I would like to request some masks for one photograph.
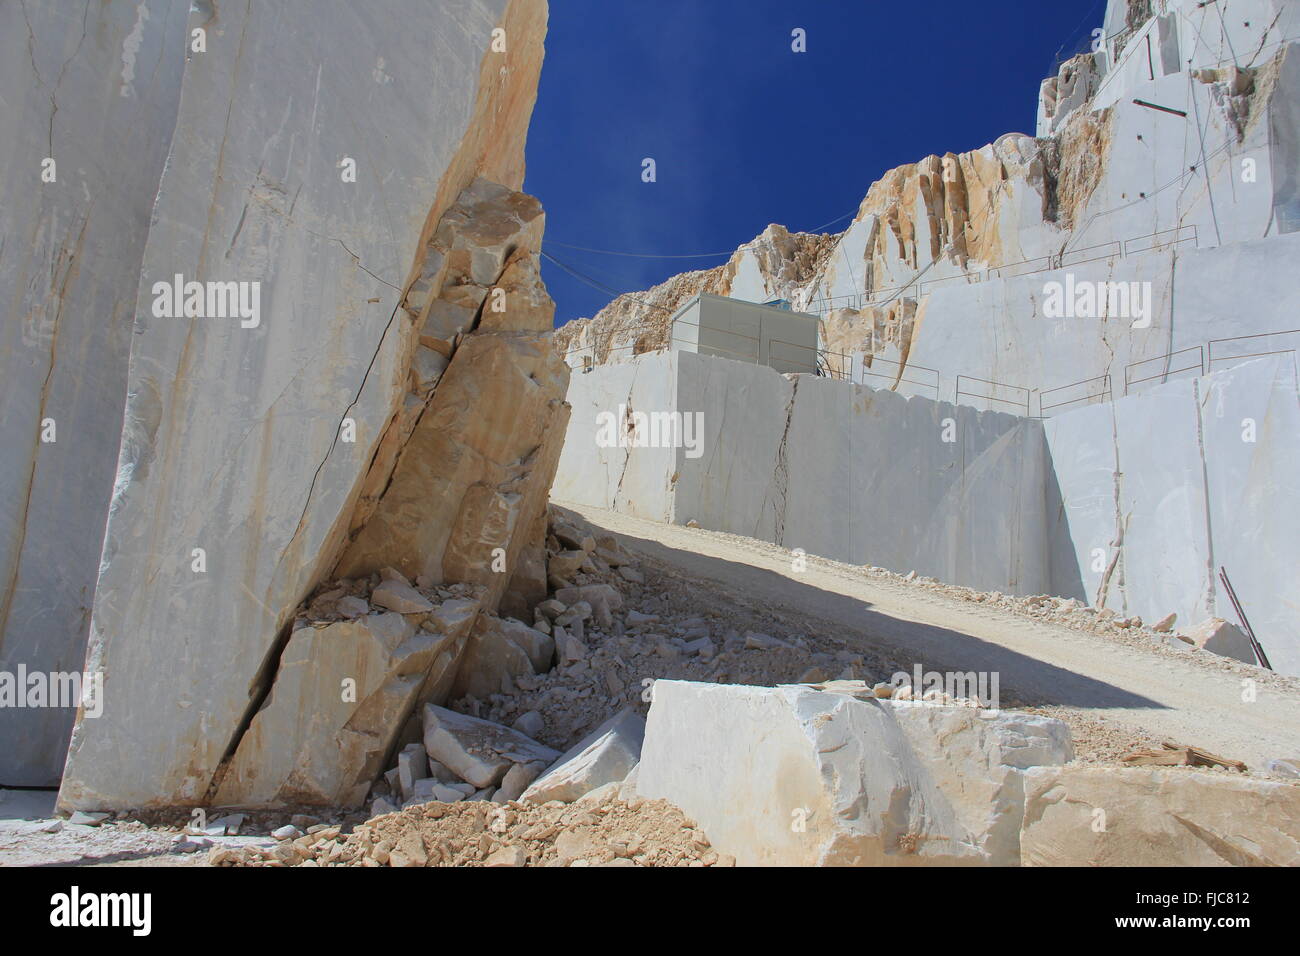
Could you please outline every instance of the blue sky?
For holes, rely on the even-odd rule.
[[[1104,12],[1104,0],[1051,0],[988,6],[964,0],[799,0],[551,0],[545,60],[528,138],[526,191],[540,198],[547,212],[544,251],[599,285],[620,292],[642,290],[678,272],[721,264],[727,255],[695,259],[628,258],[579,251],[562,245],[661,255],[726,252],[755,237],[770,221],[808,231],[855,210],[871,183],[889,169],[934,154],[975,149],[1010,131],[1034,134],[1037,87],[1058,61],[1085,49]],[[612,298],[543,259],[543,276],[557,305],[556,322],[593,314]],[[806,30],[807,52],[793,53],[791,30]],[[655,159],[657,182],[642,182],[642,160]],[[841,231],[845,217],[822,231]]]

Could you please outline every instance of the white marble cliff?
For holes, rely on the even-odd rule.
[[[268,701],[287,718],[318,705],[318,687],[297,680],[294,614],[392,503],[387,496],[429,453],[422,416],[443,420],[466,450],[443,495],[409,518],[411,535],[443,534],[450,557],[420,569],[422,588],[477,584],[494,547],[516,559],[530,545],[563,431],[565,369],[546,344],[550,302],[535,273],[540,207],[530,228],[510,212],[536,202],[521,196],[523,148],[541,63],[547,11],[545,0],[487,0],[452,5],[393,0],[363,4],[290,1],[273,5],[161,4],[144,19],[145,39],[127,37],[141,96],[164,43],[181,93],[166,130],[140,125],[132,133],[168,156],[160,181],[140,188],[136,261],[121,265],[122,286],[100,301],[99,316],[120,315],[119,361],[129,340],[129,365],[117,369],[120,449],[107,412],[100,411],[102,454],[83,457],[106,478],[98,528],[87,511],[87,539],[102,538],[97,573],[81,576],[90,619],[85,669],[103,675],[102,715],[84,708],[73,731],[60,797],[63,807],[123,808],[200,803],[216,792],[229,767],[262,769],[256,783],[236,773],[225,785],[238,798],[277,800],[273,772],[296,773],[255,729],[254,714]],[[395,699],[401,706],[373,729],[374,742],[346,750],[365,718],[345,712],[319,746],[346,748],[320,790],[347,795],[347,774],[364,774],[418,696],[379,681],[360,703],[372,717]],[[413,599],[397,614],[418,614],[386,633],[364,633],[336,652],[356,661],[378,652],[409,686],[411,668],[455,667],[436,651],[384,643],[427,620],[432,609]],[[461,307],[475,282],[504,291],[505,310],[482,322],[476,305],[463,326],[447,330],[429,317],[452,293]],[[446,231],[456,208],[487,201],[503,234]],[[178,315],[158,286],[178,277],[209,289]],[[213,314],[211,288],[224,282],[240,292],[238,314]],[[399,541],[390,556],[369,550],[359,574],[406,560]],[[475,592],[474,613],[494,608],[508,581]],[[61,638],[70,662],[87,636],[69,628]],[[491,411],[504,397],[493,388],[510,390],[510,429]],[[73,50],[38,64],[47,82]],[[59,166],[71,176],[91,159],[72,153]],[[438,408],[478,401],[452,422]],[[202,28],[206,47],[186,50],[186,38]],[[496,524],[474,520],[480,507],[495,507]],[[41,745],[57,755],[61,736],[48,733]],[[51,667],[49,654],[33,654],[29,666]],[[110,356],[85,355],[87,369]]]

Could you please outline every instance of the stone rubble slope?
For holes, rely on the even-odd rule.
[[[1055,605],[1005,600],[967,601],[913,575],[895,575],[790,551],[751,538],[637,519],[618,512],[575,506],[586,519],[616,534],[637,557],[658,598],[678,616],[700,616],[716,610],[727,626],[762,631],[783,638],[801,635],[817,648],[862,655],[867,680],[887,679],[895,673],[911,674],[917,662],[935,672],[999,671],[1002,707],[1035,709],[1069,723],[1080,759],[1113,762],[1131,750],[1161,745],[1164,740],[1200,746],[1224,756],[1245,760],[1253,773],[1264,773],[1270,760],[1295,752],[1300,680],[1195,649],[1165,634],[1130,627],[1120,628],[1078,608],[1066,615]],[[801,670],[783,674],[740,679],[743,684],[799,682]],[[650,676],[705,680],[713,678],[665,670]]]
[[[989,710],[933,691],[921,700],[883,678],[905,667],[877,656],[844,662],[821,649],[838,645],[804,619],[801,633],[761,606],[726,605],[726,595],[700,581],[679,580],[651,559],[636,558],[569,510],[551,506],[547,535],[556,572],[551,591],[575,600],[584,589],[607,587],[603,604],[628,636],[648,627],[677,631],[675,622],[696,614],[711,626],[754,624],[728,650],[746,681],[785,684],[783,688],[659,680],[673,663],[655,651],[641,662],[654,693],[649,727],[628,707],[599,722],[597,700],[578,722],[563,695],[528,698],[510,726],[426,705],[421,735],[405,731],[393,764],[374,789],[369,819],[323,807],[315,816],[234,811],[174,838],[174,855],[205,851],[213,865],[713,865],[776,860],[918,865],[1017,861],[1020,842],[1035,833],[1034,847],[1051,847],[1024,862],[1126,862],[1136,857],[1114,844],[1081,843],[1069,831],[1074,796],[1062,802],[1049,787],[1030,787],[1030,775],[1085,767],[1096,756],[1074,748],[1060,718]],[[1246,786],[1259,777],[1180,768],[1161,772],[1192,775],[1183,804],[1197,804],[1201,787],[1213,806],[1229,806],[1215,793],[1268,793],[1281,807],[1258,832],[1273,841],[1264,856],[1238,839],[1211,813],[1187,817],[1228,843],[1209,842],[1237,862],[1276,856],[1299,829],[1290,815],[1291,791]],[[299,612],[299,626],[325,631],[339,624],[403,613],[372,604],[374,592],[400,581],[390,570],[367,579],[326,584]],[[1197,858],[1203,854],[1161,810],[1143,810],[1140,826],[1161,835],[1160,858]],[[521,652],[499,674],[498,706],[515,695],[512,683],[563,676],[559,665],[545,671]],[[572,607],[547,596],[533,622],[552,631],[595,620],[594,610],[556,625]],[[437,604],[466,599],[471,587],[429,588],[419,580],[403,598]],[[523,623],[480,616],[493,624],[483,632],[515,631],[511,646],[547,646],[519,636]],[[1118,794],[1148,770],[1110,766]],[[744,708],[798,700],[797,708],[757,719]],[[887,814],[827,814],[828,805],[893,807]],[[1026,786],[1044,811],[1045,821],[1026,815]],[[796,769],[806,761],[831,760],[836,773]],[[579,737],[563,755],[555,732]],[[807,730],[791,736],[781,730],[792,717]],[[771,759],[781,763],[780,775],[757,769]],[[581,641],[589,650],[597,632],[593,623]],[[1114,831],[1131,831],[1127,808]],[[454,708],[494,704],[464,698]],[[744,790],[744,799],[727,799],[728,788]],[[794,831],[792,809],[806,813]],[[707,717],[694,713],[698,701],[707,704]],[[826,673],[840,665],[841,681]]]
[[[1212,658],[1231,672],[1292,686],[1300,686],[1300,680],[1271,672],[1262,672],[1245,635],[1239,628],[1219,618],[1208,618],[1186,628],[1178,624],[1176,613],[1171,613],[1154,622],[1144,622],[1140,615],[1123,616],[1112,608],[1090,606],[1077,599],[1041,594],[1022,597],[943,583],[929,576],[917,576],[915,571],[901,574],[871,565],[862,570],[874,579],[918,587],[964,601],[1016,614],[1029,619],[1059,624],[1136,646],[1152,647],[1162,652],[1182,655],[1198,651],[1206,652],[1200,658],[1209,662]],[[1234,666],[1229,660],[1246,666]]]
[[[645,592],[645,576],[612,536],[596,533],[571,514],[552,507],[547,528],[550,597],[536,605],[534,624],[480,614],[454,678],[444,678],[447,687],[485,689],[483,696],[452,697],[449,708],[425,703],[418,734],[408,726],[401,739],[409,741],[394,754],[392,733],[386,740],[391,764],[370,792],[372,815],[438,801],[575,800],[594,789],[623,780],[639,761],[644,728],[642,712],[655,680],[667,675],[711,680],[770,681],[858,679],[868,675],[862,655],[820,650],[804,636],[775,637],[760,631],[729,628],[713,637],[719,618],[687,617],[680,623],[627,606]],[[345,581],[321,595],[309,607],[326,614],[353,596],[357,584]],[[882,663],[873,661],[880,696],[909,695],[883,682]],[[398,574],[389,569],[380,588]]]
[[[735,865],[733,859],[712,849],[706,836],[682,812],[665,801],[636,799],[621,801],[607,791],[571,804],[431,803],[376,817],[344,836],[337,827],[328,827],[267,848],[213,848],[208,861],[218,866],[389,866],[396,867],[453,866],[519,867],[524,866],[678,866],[699,867]]]

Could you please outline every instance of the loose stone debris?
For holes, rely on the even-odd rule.
[[[620,800],[608,788],[571,804],[553,801],[535,805],[520,803],[430,803],[379,816],[344,836],[337,827],[324,827],[271,847],[213,848],[208,861],[216,866],[475,866],[498,867],[541,866],[732,866],[734,859],[713,849],[704,833],[671,804],[661,800]]]

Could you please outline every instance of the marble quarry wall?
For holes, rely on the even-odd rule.
[[[1300,431],[1300,402],[1294,353],[1257,359],[1201,377],[1164,383],[1145,393],[1064,414],[1044,423],[1054,485],[1048,505],[1051,522],[1051,592],[1153,621],[1175,611],[1181,627],[1215,616],[1236,622],[1236,614],[1217,576],[1225,568],[1273,668],[1300,675],[1300,610],[1296,603],[1295,569],[1300,566],[1300,462],[1294,438]]]
[[[1014,594],[1042,593],[1047,587],[1047,529],[1044,505],[1046,449],[1038,422],[806,375],[784,376],[766,367],[689,353],[657,353],[571,377],[569,400],[574,409],[552,494],[556,497],[680,524],[692,520],[707,528],[754,537],[839,560],[888,567]],[[622,405],[627,410],[681,415],[683,442],[677,447],[635,447],[637,440],[653,440],[643,426],[620,447],[601,447],[599,420]]]
[[[588,372],[572,371],[566,400],[572,409],[552,492],[558,498],[587,503],[653,520],[673,521],[673,477],[677,470],[677,450],[672,447],[631,447],[627,429],[629,417],[639,410],[676,411],[679,352],[650,352],[633,362],[600,366]]]
[[[421,618],[330,646],[292,640],[299,607],[338,574],[372,575],[385,565],[403,566],[421,588],[463,587],[475,613],[494,610],[511,582],[485,574],[496,548],[518,562],[534,542],[564,427],[567,372],[547,343],[553,308],[536,272],[543,218],[535,200],[521,195],[524,140],[536,92],[547,12],[544,0],[492,0],[452,6],[395,0],[364,4],[290,2],[244,9],[195,4],[187,28],[206,28],[206,51],[186,57],[175,127],[138,273],[121,439],[91,619],[85,668],[103,678],[102,714],[81,713],[73,731],[59,799],[66,809],[193,805],[216,797],[253,803],[315,793],[318,798],[351,799],[349,784],[379,762],[407,711],[439,690],[431,669],[454,670],[469,627],[461,606],[439,625],[429,599],[402,594],[384,599]],[[293,739],[266,731],[315,714],[322,687],[301,681],[303,660],[322,674],[342,665],[313,655],[387,661],[396,669],[344,714],[326,713],[337,779],[305,783],[283,753]],[[236,318],[158,308],[157,282],[255,283],[258,309]],[[409,534],[381,554],[366,529],[402,514]],[[441,482],[445,494],[413,510],[408,488],[416,477]],[[502,310],[483,305],[489,291],[500,289]],[[491,48],[498,27],[508,39],[504,50]],[[431,539],[440,547],[413,557]]]
[[[184,55],[185,10],[169,0],[113,0],[86,6],[6,3],[0,7],[0,151],[6,173],[0,184],[0,409],[0,630],[0,671],[72,672],[81,670],[106,516],[114,482],[137,288],[151,213],[175,123]],[[75,713],[72,708],[4,709],[0,784],[44,787],[58,782]]]
[[[1300,612],[1294,602],[1294,569],[1300,565],[1300,464],[1293,439],[1300,429],[1295,353],[1285,352],[1197,376],[1150,384],[1141,394],[1077,408],[1043,420],[975,409],[809,375],[784,376],[761,366],[686,353],[654,353],[573,377],[569,395],[575,409],[552,493],[557,498],[766,540],[836,560],[926,575],[953,584],[1020,595],[1051,593],[1153,622],[1174,611],[1182,628],[1212,617],[1237,618],[1217,577],[1220,565],[1227,571],[1275,670],[1300,675]],[[595,439],[600,416],[619,407],[699,416],[696,448],[630,447],[602,448]]]
[[[911,367],[900,388],[931,397],[956,398],[957,375],[966,369],[978,369],[970,374],[1000,386],[968,385],[959,400],[964,404],[1012,410],[1012,403],[1028,401],[1029,413],[1049,417],[1101,398],[1108,387],[1111,398],[1138,393],[1172,377],[1193,377],[1261,349],[1246,336],[1300,329],[1295,310],[1295,279],[1279,262],[1300,258],[1300,233],[1201,249],[1179,247],[1037,274],[936,289],[918,309],[908,360]],[[1133,316],[1045,315],[1045,286],[1066,283],[1149,283],[1149,326],[1135,329]],[[1300,347],[1300,332],[1270,339],[1267,349]],[[938,377],[919,374],[921,367],[944,371]],[[987,402],[978,397],[988,394],[1001,401]]]

